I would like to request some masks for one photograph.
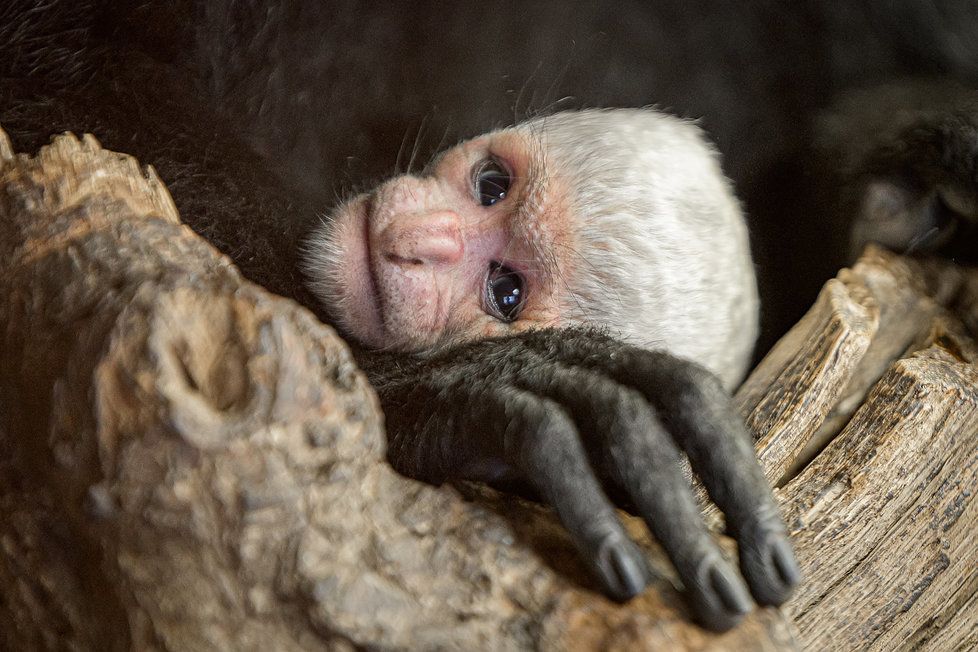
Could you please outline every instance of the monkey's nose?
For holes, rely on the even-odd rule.
[[[380,247],[384,258],[390,262],[400,265],[425,265],[448,266],[456,264],[461,260],[464,253],[464,242],[462,238],[458,215],[452,211],[436,211],[398,215],[380,234]]]

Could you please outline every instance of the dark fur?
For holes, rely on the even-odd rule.
[[[20,151],[33,151],[47,143],[51,135],[64,131],[93,132],[105,147],[134,155],[144,163],[152,164],[164,179],[185,222],[234,260],[246,276],[275,292],[315,306],[297,270],[297,250],[310,216],[316,215],[314,205],[285,189],[273,170],[247,145],[248,126],[231,122],[215,110],[212,101],[201,94],[193,48],[196,34],[185,26],[194,25],[191,6],[168,5],[171,15],[153,15],[145,5],[130,10],[125,3],[64,3],[65,14],[58,14],[59,3],[50,3],[44,11],[28,11],[37,3],[17,1],[7,8],[0,24],[0,122]]]
[[[815,157],[815,115],[849,87],[899,75],[957,71],[966,82],[978,76],[978,13],[967,3],[766,3],[582,2],[570,12],[562,1],[462,3],[448,11],[443,3],[260,3],[250,0],[200,3],[52,2],[37,9],[34,2],[12,0],[0,7],[0,121],[20,150],[33,151],[58,131],[93,132],[107,148],[130,153],[158,168],[186,222],[232,258],[249,278],[318,310],[296,270],[298,242],[334,196],[391,170],[400,150],[402,168],[417,148],[419,166],[438,145],[554,107],[657,104],[701,121],[716,139],[750,214],[767,308],[767,342],[811,302],[815,287],[841,263],[846,240],[837,212],[848,204],[836,189],[867,175],[911,169],[925,189],[943,174],[974,180],[974,113],[941,111],[895,135],[854,117],[842,119],[862,146],[859,155]],[[359,353],[388,415],[389,459],[403,473],[436,482],[451,478],[522,481],[553,505],[609,593],[623,599],[644,588],[647,570],[642,556],[622,530],[602,487],[640,512],[671,556],[703,622],[714,629],[730,627],[749,606],[746,587],[761,604],[780,604],[798,578],[787,538],[736,412],[714,378],[695,365],[621,344],[596,332],[570,330],[473,343],[426,360]],[[688,456],[739,540],[741,579],[707,536],[680,469],[681,452]]]
[[[718,380],[698,366],[664,353],[630,347],[591,330],[536,331],[519,337],[478,342],[424,362],[419,368],[403,367],[375,377],[375,387],[386,405],[390,460],[400,472],[437,482],[460,475],[498,481],[508,474],[529,480],[533,489],[554,507],[578,542],[584,557],[616,598],[629,598],[648,581],[644,559],[630,541],[599,488],[601,484],[640,513],[673,561],[701,620],[713,628],[726,629],[751,607],[748,595],[739,577],[720,554],[702,522],[682,472],[680,452],[686,454],[714,500],[727,515],[731,531],[739,539],[740,568],[759,604],[782,604],[799,577],[777,509],[753,454],[750,438]]]

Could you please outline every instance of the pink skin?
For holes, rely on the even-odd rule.
[[[389,180],[370,193],[357,196],[335,211],[333,233],[342,254],[337,261],[337,315],[343,327],[369,347],[404,350],[425,350],[450,343],[560,323],[559,303],[553,293],[553,271],[537,252],[552,251],[565,232],[566,213],[545,206],[561,205],[553,200],[558,182],[542,187],[533,171],[541,164],[539,142],[532,148],[529,136],[508,129],[464,143],[441,155],[425,177],[405,175]],[[501,262],[524,276],[525,299],[518,319],[508,324],[492,315],[485,298],[486,277],[492,261]],[[509,171],[512,181],[506,197],[490,207],[481,206],[474,186],[473,169],[491,156]]]

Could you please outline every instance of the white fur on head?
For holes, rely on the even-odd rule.
[[[631,342],[651,348],[661,348],[711,368],[729,388],[740,380],[749,362],[758,327],[758,299],[746,228],[740,205],[720,167],[716,151],[695,124],[649,109],[612,109],[560,113],[526,122],[516,127],[541,140],[549,173],[574,193],[575,220],[581,226],[574,251],[558,252],[557,259],[573,257],[565,282],[564,311],[572,320],[601,326]]]

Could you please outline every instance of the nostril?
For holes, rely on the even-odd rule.
[[[451,211],[434,211],[397,216],[381,233],[381,250],[385,260],[390,263],[402,266],[453,265],[460,261],[464,253],[464,243],[462,238],[457,214]]]
[[[385,253],[385,259],[388,263],[404,266],[420,266],[425,264],[425,261],[419,258],[404,258],[394,253]]]

